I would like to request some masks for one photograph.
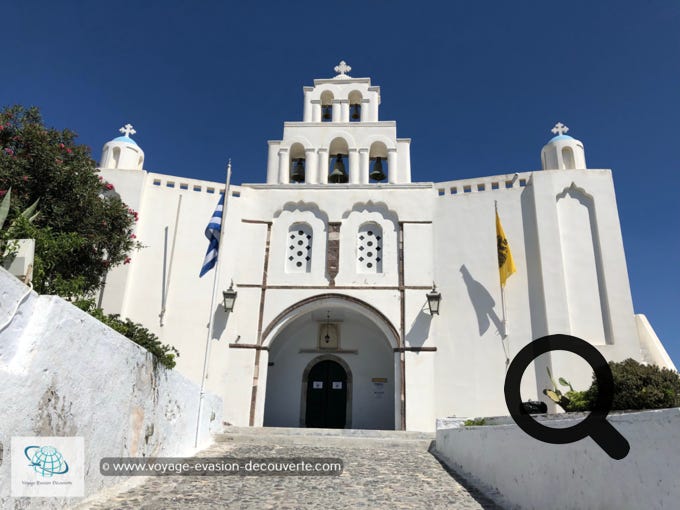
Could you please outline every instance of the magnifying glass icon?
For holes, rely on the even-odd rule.
[[[591,344],[577,337],[561,334],[555,334],[542,337],[528,344],[514,357],[507,371],[504,388],[505,398],[508,409],[515,422],[524,432],[541,441],[554,444],[564,444],[574,442],[589,436],[613,459],[620,460],[627,456],[631,447],[628,442],[606,419],[613,402],[614,385],[611,369],[602,354]],[[536,421],[523,410],[520,389],[520,385],[523,374],[531,362],[539,356],[554,350],[559,350],[571,352],[585,359],[593,369],[598,383],[598,393],[594,408],[586,418],[576,425],[566,428],[550,428]]]

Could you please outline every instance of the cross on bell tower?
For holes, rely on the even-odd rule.
[[[560,122],[558,122],[551,130],[552,133],[558,135],[562,135],[568,132],[569,128]]]
[[[132,125],[128,123],[123,127],[119,128],[119,132],[123,133],[125,137],[130,137],[131,134],[136,134],[136,130],[134,130]]]
[[[335,72],[339,74],[335,77],[346,77],[350,78],[346,73],[350,72],[352,68],[343,60],[334,68]]]

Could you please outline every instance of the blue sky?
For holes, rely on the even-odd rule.
[[[26,0],[2,5],[3,64],[0,68],[0,104],[39,105],[48,125],[73,128],[98,160],[102,144],[117,135],[117,128],[130,121],[139,132],[135,137],[146,153],[146,168],[156,172],[214,180],[221,180],[226,159],[233,158],[236,183],[264,181],[268,139],[281,139],[283,121],[302,119],[302,85],[311,85],[314,78],[333,77],[333,67],[343,58],[353,67],[352,76],[370,76],[382,89],[381,119],[398,121],[398,136],[412,138],[413,180],[436,181],[539,169],[541,147],[550,137],[549,129],[559,120],[571,127],[570,134],[584,142],[589,167],[613,169],[635,309],[646,314],[675,361],[680,366],[680,339],[676,315],[680,301],[680,256],[678,200],[680,161],[677,138],[680,124],[680,1],[628,1],[406,2],[397,0],[262,2],[195,1],[37,2]]]

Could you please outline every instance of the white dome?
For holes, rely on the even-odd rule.
[[[557,123],[552,132],[556,134],[542,149],[541,154],[542,170],[556,170],[587,169],[586,163],[584,147],[582,142],[570,136],[563,134],[569,129],[561,123]]]
[[[142,170],[144,162],[144,152],[130,136],[136,132],[129,123],[118,131],[124,134],[115,138],[104,145],[100,165],[101,169],[109,169]]]

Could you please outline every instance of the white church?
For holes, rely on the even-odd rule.
[[[144,152],[131,137],[133,127],[104,145],[100,171],[126,204],[140,213],[135,235],[145,247],[133,254],[131,263],[111,270],[99,298],[103,309],[141,323],[181,352],[176,369],[223,399],[225,420],[233,425],[375,429],[434,430],[435,418],[508,415],[503,390],[507,364],[531,340],[553,333],[570,334],[590,341],[609,361],[629,358],[673,368],[672,362],[645,317],[634,313],[611,170],[587,168],[583,143],[565,134],[568,128],[558,123],[540,153],[542,169],[437,183],[416,181],[412,180],[410,139],[397,137],[396,121],[380,119],[381,90],[367,78],[351,78],[350,67],[341,61],[334,78],[314,80],[314,86],[305,87],[302,121],[284,122],[283,139],[269,141],[265,182],[235,186],[144,171]],[[523,375],[522,399],[546,399],[541,391],[551,385],[545,367],[582,390],[590,385],[592,371],[586,363],[570,353],[554,352],[541,356]],[[198,278],[208,244],[204,231],[225,189],[223,230],[217,266],[202,278]],[[517,268],[501,290],[495,221],[497,209]],[[213,302],[213,276],[218,281]]]

